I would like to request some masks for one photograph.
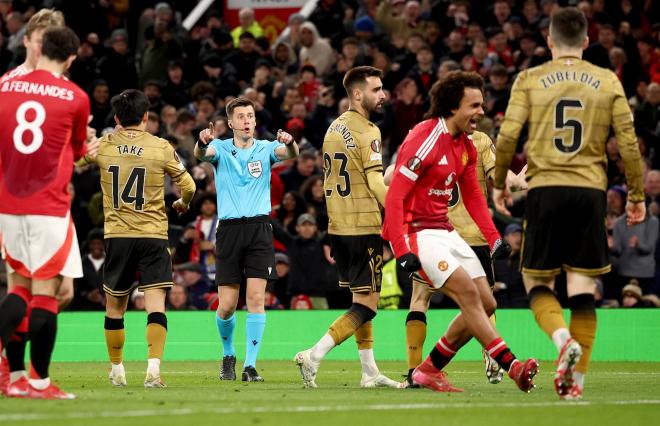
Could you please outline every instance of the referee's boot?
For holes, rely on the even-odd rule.
[[[246,367],[245,367],[242,373],[242,381],[245,382],[263,382],[264,380],[258,373],[254,366],[248,366]]]
[[[228,380],[235,381],[236,379],[235,365],[236,365],[236,356],[224,356],[221,363],[219,376],[220,380]]]

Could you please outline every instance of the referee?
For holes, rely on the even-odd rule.
[[[234,314],[238,303],[240,283],[247,281],[246,295],[248,312],[246,320],[246,354],[242,376],[242,382],[263,381],[255,369],[257,356],[265,326],[265,313],[264,304],[266,283],[275,267],[272,230],[268,217],[271,210],[270,191],[271,165],[280,161],[296,157],[300,151],[291,134],[279,130],[275,141],[258,140],[254,138],[256,123],[254,103],[248,99],[240,97],[229,102],[226,107],[229,127],[233,130],[233,139],[214,139],[213,126],[200,132],[194,153],[198,160],[210,162],[214,166],[219,222],[216,237],[216,283],[218,287],[219,302],[216,321],[223,348],[223,356],[220,372],[220,380],[236,380],[235,366],[236,358],[233,337],[236,320]]]

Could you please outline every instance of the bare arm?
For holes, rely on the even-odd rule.
[[[284,160],[294,158],[298,156],[299,152],[299,148],[292,135],[281,130],[278,130],[276,140],[286,146],[279,146],[275,149],[275,153],[276,157],[280,160]]]

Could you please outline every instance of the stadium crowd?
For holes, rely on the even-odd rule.
[[[381,130],[385,166],[391,162],[406,135],[428,108],[430,86],[445,74],[458,69],[477,71],[486,81],[484,118],[478,128],[495,140],[508,103],[510,86],[518,71],[549,61],[550,54],[545,43],[552,9],[567,4],[579,6],[588,19],[590,44],[583,58],[617,72],[634,113],[639,144],[644,160],[648,218],[641,224],[627,228],[625,213],[626,187],[622,161],[613,136],[607,143],[608,176],[607,229],[613,271],[598,279],[598,305],[605,307],[660,306],[659,222],[660,208],[660,3],[649,0],[606,1],[512,0],[320,0],[310,16],[292,14],[285,32],[276,40],[268,40],[250,8],[240,10],[240,26],[229,29],[219,9],[211,9],[187,32],[180,23],[195,3],[174,0],[169,2],[117,0],[64,1],[0,0],[0,74],[22,63],[26,54],[22,42],[27,20],[38,8],[59,8],[82,42],[69,77],[89,94],[93,118],[90,124],[100,135],[115,130],[110,98],[125,89],[140,88],[150,101],[148,132],[169,140],[195,180],[198,191],[191,210],[181,216],[169,210],[170,245],[173,250],[175,286],[168,294],[169,310],[216,309],[214,248],[217,223],[214,174],[209,163],[198,163],[192,152],[199,132],[213,122],[217,139],[231,137],[223,106],[239,94],[257,103],[257,137],[272,140],[278,128],[293,134],[301,147],[301,155],[273,169],[271,197],[278,279],[269,284],[266,305],[272,309],[346,308],[351,295],[339,289],[326,231],[328,222],[323,185],[321,147],[327,126],[349,107],[341,81],[347,70],[357,65],[372,65],[382,70],[388,101],[382,113],[371,117]],[[73,195],[71,209],[83,255],[84,277],[76,280],[75,297],[69,310],[103,310],[104,302],[100,272],[104,261],[102,197],[97,166],[77,167],[70,188]],[[513,249],[510,258],[495,262],[495,294],[500,308],[529,306],[518,268],[525,194],[517,193],[510,209],[514,217],[495,216],[496,224]],[[410,297],[410,278],[390,264],[391,252],[386,250],[381,308],[406,308]],[[524,134],[519,143],[512,170],[518,173],[526,163]],[[130,296],[133,309],[144,309],[143,295],[136,291]],[[169,184],[166,205],[179,198],[178,187]],[[439,295],[432,298],[432,307],[455,306]]]

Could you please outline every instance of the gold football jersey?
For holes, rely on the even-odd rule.
[[[100,169],[105,221],[104,226],[105,238],[122,237],[154,238],[167,239],[168,225],[164,200],[165,173],[169,175],[176,184],[181,187],[182,193],[195,193],[195,184],[168,141],[154,136],[145,131],[127,129],[107,134],[101,138],[99,151],[96,160]]]
[[[546,186],[573,186],[606,190],[607,185],[605,148],[610,128],[614,128],[618,146],[624,162],[629,190],[629,199],[636,202],[644,199],[642,184],[642,165],[633,125],[632,114],[621,84],[616,75],[611,71],[574,57],[562,57],[539,66],[522,71],[513,84],[510,99],[497,141],[496,171],[494,184],[498,189],[504,186],[506,174],[522,127],[527,122],[529,126],[529,139],[527,145],[528,173],[529,189]]]
[[[471,246],[487,246],[488,243],[477,224],[473,221],[464,204],[458,184],[455,184],[451,197],[448,204],[448,216],[451,224],[462,238]],[[476,171],[479,184],[484,197],[488,198],[486,179],[492,175],[495,165],[495,157],[494,146],[490,138],[484,133],[476,131],[471,137],[477,152],[477,158]]]
[[[378,201],[368,185],[366,174],[373,171],[382,172],[381,136],[379,128],[356,111],[349,110],[333,121],[326,133],[323,145],[324,171],[324,188],[329,219],[329,233],[336,235],[361,235],[380,234],[382,219]]]

